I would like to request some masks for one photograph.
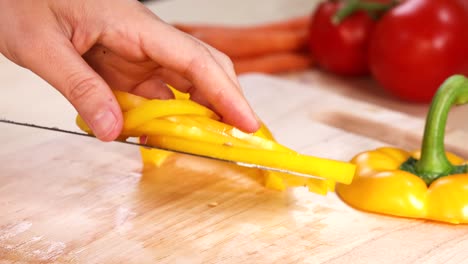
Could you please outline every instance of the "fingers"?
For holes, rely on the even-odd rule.
[[[178,73],[173,71],[166,68],[158,68],[154,73],[154,75],[158,76],[161,80],[182,92],[187,92],[191,89],[192,85],[193,84],[183,77]]]
[[[147,55],[164,67],[171,69],[187,78],[199,92],[203,94],[206,99],[222,117],[224,121],[238,127],[243,130],[250,132],[256,131],[259,127],[259,123],[252,110],[245,99],[237,82],[235,76],[234,70],[227,57],[220,58],[221,55],[217,54],[213,55],[212,50],[198,41],[168,25],[153,19],[145,26],[149,30],[141,32],[142,47]],[[164,40],[160,38],[164,35]]]
[[[182,92],[191,94],[191,100],[208,107],[213,108],[211,104],[205,97],[202,91],[196,87],[189,81],[176,72],[165,68],[160,68],[155,71],[155,75],[159,76],[164,82],[170,85],[178,90]],[[236,84],[236,88],[241,92],[239,83],[231,61],[220,52],[206,44],[202,42],[194,39],[202,45],[203,45],[212,53],[214,58],[218,64],[222,65],[231,80]]]
[[[197,41],[208,49],[213,56],[216,61],[226,72],[231,80],[232,81],[236,84],[236,88],[242,93],[242,90],[236,74],[234,66],[232,61],[228,56],[209,45],[201,41],[196,39]]]
[[[141,83],[132,89],[130,92],[136,95],[151,99],[170,99],[174,98],[174,94],[172,92],[167,86],[165,82],[163,82],[159,76],[155,76]]]
[[[91,128],[96,137],[104,141],[110,141],[116,139],[120,133],[122,128],[122,114],[118,104],[112,92],[103,79],[92,70],[75,50],[69,41],[61,35],[50,33],[46,41],[38,41],[35,45],[33,50],[24,53],[24,59],[25,65],[60,91],[70,102]]]
[[[144,60],[148,57],[159,65],[177,73],[190,82],[190,89],[200,101],[204,100],[222,117],[224,121],[248,132],[256,131],[259,127],[259,123],[253,112],[242,93],[231,62],[228,57],[188,35],[163,22],[141,5],[138,7],[135,3],[135,8],[114,10],[112,14],[115,18],[120,11],[121,16],[110,25],[110,21],[98,20],[97,24],[106,24],[105,30],[97,42],[130,61],[139,61]]]

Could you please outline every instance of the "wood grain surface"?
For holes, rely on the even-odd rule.
[[[468,227],[364,213],[348,207],[332,193],[327,196],[314,195],[301,187],[282,192],[265,189],[256,174],[246,169],[223,163],[181,155],[173,156],[162,168],[142,170],[138,148],[120,143],[102,143],[92,139],[1,124],[0,131],[0,263],[322,263],[468,263]],[[309,74],[306,84],[295,81],[258,75],[246,75],[241,78],[247,96],[259,115],[267,124],[280,142],[303,153],[347,161],[358,152],[385,145],[418,149],[424,123],[422,118],[427,106],[413,106],[402,103],[384,104],[385,98],[368,91],[363,83],[331,80],[320,72]],[[448,130],[447,145],[451,150],[468,157],[468,148],[459,142],[467,142],[468,136],[454,121]]]

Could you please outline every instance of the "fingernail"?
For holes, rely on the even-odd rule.
[[[93,118],[91,122],[91,124],[93,132],[97,138],[101,139],[105,139],[105,137],[111,133],[115,127],[117,122],[116,116],[114,115],[112,111],[106,110],[104,111],[98,112]]]

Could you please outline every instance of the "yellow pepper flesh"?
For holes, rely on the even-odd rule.
[[[336,191],[340,198],[352,207],[366,211],[411,218],[429,219],[453,223],[468,223],[468,174],[458,174],[446,176],[438,179],[429,186],[419,177],[413,174],[399,169],[400,165],[411,156],[417,159],[419,158],[419,152],[412,153],[396,148],[380,148],[376,150],[360,153],[351,160],[357,167],[356,175],[350,185],[337,184]],[[456,165],[464,164],[463,159],[451,153],[447,153],[449,161]]]
[[[259,164],[264,166],[291,170],[300,173],[312,174],[319,178],[309,178],[272,171],[262,171],[265,177],[265,185],[271,189],[283,190],[288,187],[307,186],[311,192],[323,194],[334,190],[335,182],[350,183],[355,171],[355,166],[350,163],[304,155],[298,153],[276,142],[267,127],[263,126],[255,133],[251,134],[245,133],[231,126],[221,122],[216,114],[207,108],[189,100],[188,96],[181,93],[176,93],[176,99],[168,100],[150,100],[122,92],[114,92],[123,111],[124,119],[124,127],[121,135],[128,137],[145,137],[144,143],[163,148],[168,148],[194,154],[204,155],[224,160],[234,160],[239,162]],[[141,154],[145,166],[160,166],[174,153],[162,150],[151,149],[141,147]],[[86,132],[91,133],[84,121],[78,116],[76,121],[79,127]]]
[[[356,155],[351,161],[357,166],[356,176],[350,185],[337,185],[336,192],[343,201],[356,208],[366,211],[404,217],[427,219],[455,224],[468,223],[468,166],[464,159],[452,153],[445,151],[444,136],[449,111],[452,106],[468,103],[468,78],[461,75],[454,75],[445,80],[439,88],[433,98],[427,115],[421,150],[411,153],[395,148],[381,148]]]
[[[351,182],[354,171],[354,166],[346,163],[341,164],[337,161],[325,159],[293,153],[278,152],[269,150],[235,147],[228,145],[202,142],[198,141],[193,141],[175,137],[167,136],[155,136],[148,139],[148,144],[166,148],[183,151],[194,154],[199,154],[224,160],[234,160],[238,162],[258,164],[258,165],[289,170],[299,173],[314,175],[347,184]]]

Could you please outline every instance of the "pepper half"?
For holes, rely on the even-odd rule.
[[[176,93],[175,99],[167,100],[147,99],[123,92],[113,91],[123,111],[124,123],[120,138],[137,137],[148,145],[177,150],[216,158],[285,169],[301,173],[314,175],[318,178],[309,178],[270,171],[257,171],[264,175],[265,185],[271,189],[283,190],[288,187],[305,186],[312,192],[323,194],[334,190],[335,182],[346,184],[350,183],[355,172],[355,165],[348,162],[339,161],[300,154],[276,142],[267,127],[263,125],[260,130],[253,134],[245,133],[220,121],[219,116],[209,109],[190,100],[186,94]],[[154,149],[141,148],[142,159],[146,167],[157,167],[162,165],[172,153],[171,152]],[[91,131],[78,115],[76,123],[83,130],[91,134]]]
[[[464,104],[468,102],[468,79],[460,75],[454,75],[446,80],[438,90],[433,99],[427,115],[421,151],[409,152],[397,148],[385,147],[361,153],[355,156],[350,162],[357,165],[357,172],[351,184],[347,185],[338,184],[335,191],[343,201],[354,208],[370,212],[410,218],[427,219],[455,224],[468,223],[468,177],[466,161],[453,153],[445,152],[444,143],[444,136],[447,119],[450,108],[454,105]]]

